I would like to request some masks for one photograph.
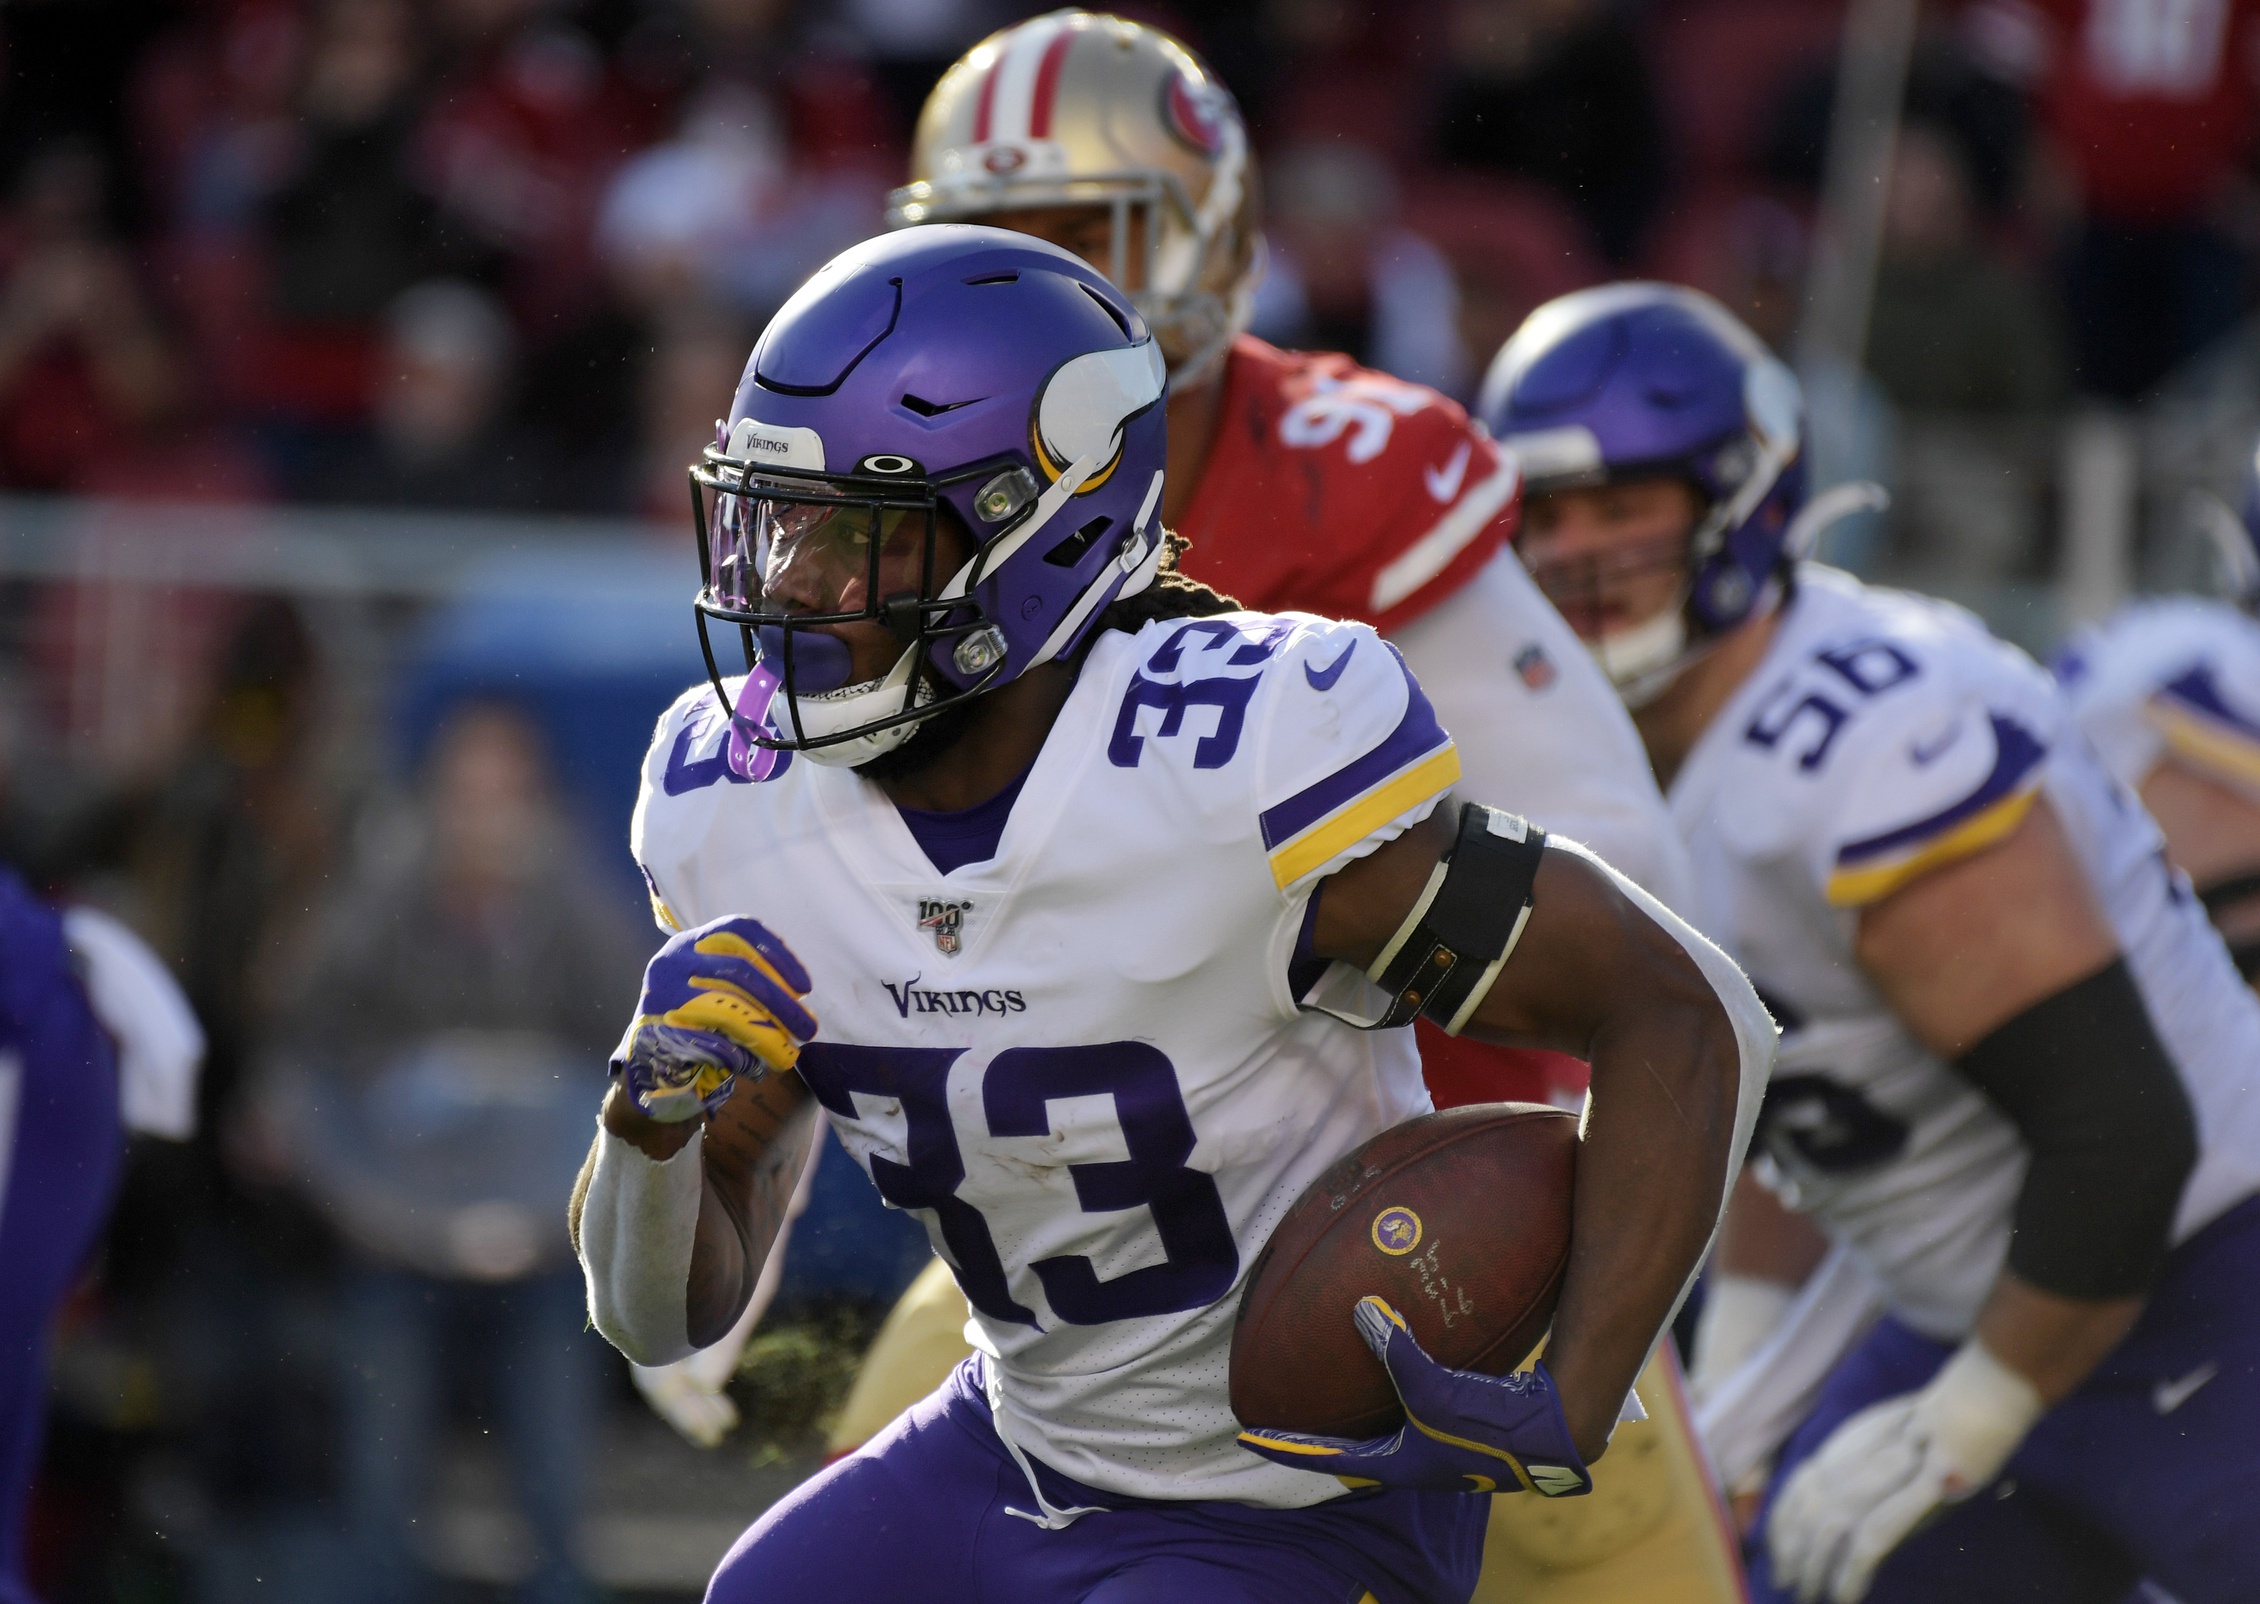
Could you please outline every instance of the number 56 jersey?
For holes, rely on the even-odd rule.
[[[1340,1494],[1339,1482],[1273,1465],[1239,1448],[1227,1399],[1227,1353],[1241,1279],[1282,1214],[1333,1159],[1429,1107],[1410,1030],[1364,1033],[1298,1007],[1288,979],[1315,882],[1423,818],[1458,777],[1457,753],[1399,658],[1366,626],[1246,613],[1101,633],[1016,800],[994,858],[939,874],[882,792],[850,771],[794,758],[763,783],[738,783],[722,761],[726,727],[707,688],[688,694],[660,721],[631,834],[663,921],[687,926],[742,912],[766,922],[807,965],[821,1028],[798,1071],[889,1205],[918,1214],[971,1302],[1001,1435],[1017,1448],[1094,1487],[1134,1496],[1305,1506]]]
[[[2260,1186],[2260,1013],[2183,880],[2165,865],[2156,827],[2137,800],[2108,774],[2039,667],[1961,610],[1807,563],[1765,656],[1700,737],[1666,799],[1695,865],[1697,923],[1742,963],[1784,1030],[1760,1125],[1761,1175],[1870,1265],[1905,1322],[1944,1341],[1964,1336],[2006,1258],[2011,1212],[2027,1163],[2020,1133],[1971,1083],[1912,1039],[1852,956],[1858,912],[1939,865],[2003,840],[2043,796],[2061,823],[2196,1110],[2201,1151],[2174,1223],[2177,1243]]]

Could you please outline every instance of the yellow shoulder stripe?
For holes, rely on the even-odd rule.
[[[1835,907],[1855,907],[1874,902],[1938,867],[1977,852],[2009,836],[2023,820],[2038,795],[2038,774],[2034,783],[2006,797],[1906,855],[1884,863],[1835,871],[1826,885],[1826,900]]]
[[[1282,890],[1409,809],[1450,789],[1460,779],[1461,767],[1455,746],[1449,744],[1275,848],[1269,855],[1276,885]]]
[[[2144,708],[2146,719],[2159,729],[2170,749],[2198,766],[2247,783],[2260,784],[2260,744],[2154,697]]]

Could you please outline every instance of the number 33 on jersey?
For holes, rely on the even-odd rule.
[[[889,1204],[918,1212],[966,1291],[997,1380],[999,1423],[1025,1449],[1072,1476],[1123,1494],[1305,1506],[1340,1489],[1242,1452],[1222,1385],[1238,1278],[1305,1185],[1339,1154],[1429,1106],[1408,1032],[1360,1033],[1298,1008],[1288,978],[1313,884],[1422,818],[1458,777],[1458,756],[1395,652],[1366,626],[1246,613],[1101,634],[1019,796],[993,859],[938,874],[880,790],[842,769],[796,762],[763,783],[740,783],[699,761],[726,733],[707,689],[687,694],[662,720],[648,760],[632,838],[663,915],[687,926],[733,911],[761,917],[807,965],[823,1036],[804,1050],[799,1072]]]

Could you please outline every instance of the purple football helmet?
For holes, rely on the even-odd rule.
[[[1519,456],[1528,494],[1670,476],[1691,483],[1703,505],[1684,554],[1687,584],[1682,614],[1664,621],[1673,633],[1615,677],[1630,697],[1639,681],[1659,688],[1703,641],[1745,620],[1786,565],[1790,530],[1806,496],[1801,395],[1795,378],[1755,335],[1710,297],[1679,286],[1634,281],[1576,292],[1538,307],[1499,352],[1486,377],[1477,408],[1483,422]]]
[[[1070,253],[1029,237],[990,227],[939,224],[878,236],[834,257],[784,305],[757,343],[717,442],[690,471],[704,582],[695,606],[710,675],[722,692],[708,621],[738,630],[749,675],[733,714],[737,758],[760,766],[758,748],[804,751],[817,762],[860,765],[901,744],[921,721],[1076,650],[1106,603],[1151,584],[1164,548],[1159,518],[1165,449],[1163,357],[1138,312],[1106,279]],[[864,620],[886,625],[904,648],[886,675],[854,684],[847,643],[825,628]],[[970,535],[972,550],[955,572],[942,572],[938,536],[952,519]]]

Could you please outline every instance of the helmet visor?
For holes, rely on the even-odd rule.
[[[742,489],[714,489],[707,520],[707,589],[712,602],[722,614],[838,619],[871,617],[882,599],[906,593],[924,598],[931,588],[931,510],[869,498],[833,496],[749,478]]]

